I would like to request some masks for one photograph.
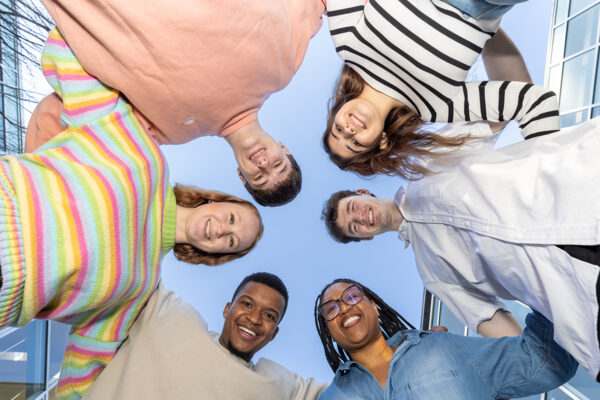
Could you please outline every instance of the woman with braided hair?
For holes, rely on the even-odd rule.
[[[328,363],[336,374],[331,384],[320,396],[320,400],[340,399],[453,400],[481,400],[505,397],[524,397],[553,389],[570,379],[576,371],[577,363],[571,356],[552,340],[553,324],[537,312],[527,315],[525,332],[519,337],[491,338],[466,337],[442,332],[429,332],[416,330],[397,312],[367,287],[351,279],[336,279],[325,287],[316,300],[314,312],[316,326]]]

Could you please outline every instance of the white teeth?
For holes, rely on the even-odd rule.
[[[252,336],[256,336],[256,333],[244,327],[240,326],[240,330],[245,333]]]
[[[250,160],[254,160],[255,159],[264,153],[264,151],[266,150],[262,149],[261,150],[252,155],[252,158],[251,156]]]
[[[368,216],[369,222],[372,226],[374,222],[374,220],[373,212],[370,208],[369,210]]]
[[[359,319],[359,316],[352,316],[344,321],[343,326],[346,327],[355,321]]]
[[[363,123],[357,118],[352,114],[350,116],[353,120],[354,121],[361,127],[364,129],[366,128],[365,124]]]
[[[209,219],[206,226],[205,234],[207,239],[210,240],[210,234],[211,220]]]

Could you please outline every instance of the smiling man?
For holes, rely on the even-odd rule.
[[[240,283],[223,311],[224,322],[221,334],[207,330],[206,322],[197,311],[160,285],[130,330],[129,338],[118,351],[115,357],[94,383],[83,399],[90,400],[121,399],[142,399],[149,400],[202,398],[207,399],[291,400],[316,399],[327,386],[312,379],[304,379],[297,374],[270,360],[260,358],[256,363],[252,362],[253,356],[276,337],[280,322],[286,312],[288,296],[286,287],[278,277],[269,273],[259,272],[248,276]]]
[[[44,0],[44,4],[83,67],[91,74],[107,85],[121,91],[135,107],[147,130],[162,144],[182,144],[202,136],[215,135],[226,138],[233,150],[246,186],[258,203],[275,207],[291,201],[301,189],[300,170],[293,157],[262,129],[258,121],[258,111],[269,96],[285,87],[301,65],[310,39],[320,28],[325,7],[324,0],[225,1],[195,0],[180,0],[175,7],[171,1],[117,0]],[[31,120],[26,138],[26,152],[32,151],[61,131],[61,126],[47,121],[59,121],[60,110],[56,97],[48,97],[40,105]],[[257,147],[244,145],[250,138],[263,150],[259,157],[254,153]]]

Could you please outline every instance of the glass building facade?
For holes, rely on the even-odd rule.
[[[560,99],[561,126],[565,127],[577,124],[600,115],[600,65],[599,61],[600,23],[600,0],[555,0],[550,35],[546,73],[546,86],[555,91]]]

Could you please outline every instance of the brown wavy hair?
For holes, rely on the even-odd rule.
[[[247,201],[231,195],[217,191],[205,190],[194,186],[175,184],[174,191],[177,205],[184,207],[193,208],[212,202],[230,202],[240,204],[249,207],[257,217],[259,221],[259,230],[257,235],[250,247],[242,251],[235,253],[209,253],[201,250],[187,243],[177,243],[174,247],[174,254],[178,260],[193,264],[204,264],[210,266],[216,266],[242,257],[251,251],[262,236],[264,228],[260,214],[255,206],[251,203]]]
[[[453,137],[446,137],[421,130],[424,123],[417,114],[405,105],[392,109],[386,118],[383,128],[388,140],[385,148],[381,149],[376,145],[371,150],[348,159],[343,159],[332,152],[328,142],[328,138],[333,127],[335,116],[345,103],[358,97],[364,89],[365,82],[359,74],[348,66],[344,64],[339,78],[335,85],[333,95],[328,104],[328,116],[327,125],[322,140],[324,149],[329,154],[330,160],[343,170],[352,171],[364,176],[370,176],[376,174],[399,175],[410,180],[418,179],[431,172],[424,166],[426,160],[436,158],[452,151],[467,142],[470,136],[464,135]],[[446,152],[438,150],[446,148]]]

